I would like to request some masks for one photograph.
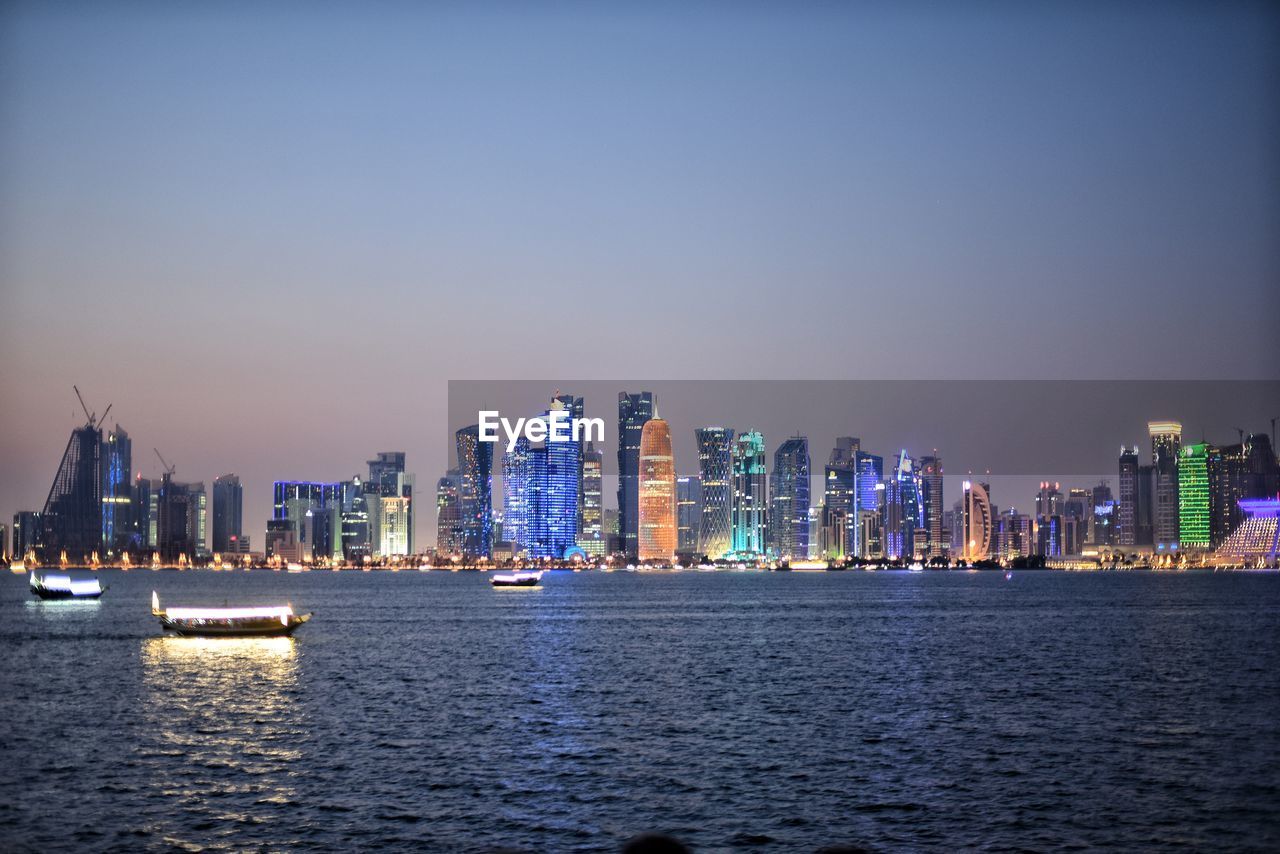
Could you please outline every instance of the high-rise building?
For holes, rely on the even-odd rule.
[[[450,469],[437,481],[437,554],[442,557],[450,557],[462,554],[465,540],[462,524],[461,485],[461,477],[457,469]],[[523,460],[527,464],[527,441]],[[513,550],[518,553],[521,547],[518,543]],[[520,496],[520,502],[524,501],[523,491]]]
[[[44,528],[40,540],[43,560],[56,562],[64,551],[71,561],[87,560],[102,547],[102,432],[92,420],[88,424],[72,431],[41,515]]]
[[[1115,537],[1116,545],[1123,547],[1133,547],[1139,544],[1136,530],[1139,468],[1140,466],[1137,446],[1130,450],[1122,445],[1119,460],[1119,494],[1117,509]]]
[[[699,551],[712,560],[721,559],[732,550],[731,519],[732,497],[732,450],[734,430],[721,427],[705,427],[695,430],[699,456],[699,478],[702,494],[702,504],[699,536]]]
[[[638,553],[638,535],[639,525],[638,504],[640,465],[640,446],[644,424],[654,416],[654,401],[652,393],[644,391],[637,394],[618,393],[618,429],[619,433],[618,464],[619,483],[618,490],[618,505],[619,525],[623,551],[628,559],[635,559]]]
[[[22,560],[30,553],[39,551],[40,538],[43,534],[43,524],[38,511],[21,511],[13,515],[12,543],[11,553],[15,559]]]
[[[962,511],[962,548],[961,557],[968,562],[986,560],[990,554],[993,524],[992,509],[988,489],[985,484],[976,483],[966,480],[963,484]]]
[[[642,428],[640,452],[640,475],[638,497],[639,519],[637,556],[639,560],[669,562],[674,559],[677,545],[675,510],[675,469],[669,425],[655,413]]]
[[[1238,528],[1245,518],[1240,502],[1253,499],[1272,498],[1280,494],[1280,469],[1268,435],[1264,433],[1256,433],[1242,437],[1243,442],[1221,448],[1210,458],[1211,526],[1211,541],[1215,547],[1223,543]]]
[[[8,533],[8,527],[4,524],[0,524],[0,559],[6,562],[10,560]]]
[[[459,429],[455,434],[457,467],[461,480],[461,501],[464,556],[472,558],[489,557],[491,553],[492,537],[492,463],[493,443],[479,442],[479,429],[477,424]]]
[[[518,554],[529,546],[529,510],[527,503],[530,493],[530,445],[527,437],[520,435],[504,454],[502,462],[504,527],[503,539],[512,544],[513,553]]]
[[[212,489],[213,518],[212,527],[212,552],[219,553],[235,551],[232,544],[239,543],[243,535],[243,490],[239,477],[234,474],[227,474],[214,479]]]
[[[527,551],[531,557],[560,559],[566,557],[577,543],[580,508],[578,490],[581,479],[581,462],[580,443],[569,439],[553,439],[549,434],[546,440],[530,445],[528,452],[528,477],[524,502],[527,509]],[[566,410],[570,407],[557,397],[551,404],[552,410]],[[549,411],[543,417],[551,416]]]
[[[1003,561],[1009,561],[1019,557],[1027,557],[1032,554],[1035,546],[1033,539],[1033,521],[1029,515],[1017,513],[1015,509],[1000,512],[993,537],[992,556]]]
[[[593,557],[603,557],[608,546],[603,524],[603,453],[595,448],[594,443],[588,442],[582,453],[582,463],[581,486],[583,495],[581,503],[580,524],[578,543],[585,553]]]
[[[339,483],[339,495],[342,554],[343,559],[350,561],[360,561],[373,555],[373,543],[369,516],[368,499],[365,493],[365,485],[358,476],[354,476],[349,480]]]
[[[703,506],[701,482],[698,476],[682,476],[676,478],[676,514],[677,536],[677,555],[683,558],[689,558],[701,554],[699,539]]]
[[[574,522],[574,537],[575,543],[580,539],[585,500],[583,482],[584,446],[581,438],[574,439],[572,434],[562,450],[571,451],[574,457],[570,464],[577,477],[574,493],[577,501],[577,513]],[[575,419],[582,419],[584,415],[584,399],[570,394],[558,394],[552,399],[551,410],[563,410],[572,424]]]
[[[203,482],[187,483],[173,480],[172,471],[167,471],[161,479],[157,490],[153,482],[156,513],[156,549],[163,560],[174,561],[185,555],[189,559],[204,552],[206,543],[207,496]]]
[[[114,429],[105,435],[101,452],[102,472],[102,548],[108,554],[122,553],[136,547],[133,524],[133,502],[131,476],[131,441],[127,433],[117,424]]]
[[[756,431],[748,431],[739,435],[732,444],[732,467],[733,471],[731,517],[732,553],[739,558],[756,558],[765,556],[767,547],[767,463],[764,436]]]
[[[852,437],[838,437],[824,471],[823,522],[824,538],[823,550],[826,557],[837,558],[859,554],[860,524],[858,514],[858,494],[857,461],[860,448],[859,439]]]
[[[1209,444],[1203,442],[1182,446],[1178,462],[1179,516],[1178,549],[1208,549],[1211,544],[1211,510],[1210,471],[1217,468],[1218,450]]]
[[[369,477],[364,486],[366,505],[370,520],[370,534],[373,551],[384,556],[402,556],[415,553],[413,496],[414,476],[406,472],[406,453],[401,451],[378,452],[376,459],[368,461]],[[375,495],[382,500],[376,502],[371,499]]]
[[[903,449],[893,472],[885,483],[884,496],[884,515],[882,526],[885,558],[894,559],[912,560],[916,555],[915,531],[924,528],[920,497],[920,486],[913,459]]]
[[[948,550],[948,544],[944,536],[944,521],[945,508],[943,487],[944,481],[944,472],[942,462],[936,451],[934,455],[921,457],[920,462],[921,512],[927,534],[925,552],[928,558],[946,557]]]
[[[809,541],[810,477],[811,462],[807,437],[798,435],[785,441],[775,450],[773,471],[770,483],[770,508],[768,520],[769,544],[774,555],[783,560],[804,560],[808,557]]]
[[[1176,550],[1179,546],[1179,506],[1178,461],[1180,456],[1182,424],[1172,421],[1150,421],[1148,427],[1152,448],[1152,463],[1154,468],[1153,513],[1154,539],[1157,551]]]

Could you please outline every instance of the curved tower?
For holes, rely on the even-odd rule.
[[[638,522],[638,559],[642,561],[670,561],[674,559],[677,545],[677,534],[675,506],[675,471],[669,427],[665,420],[655,417],[645,422],[642,430],[639,449]]]
[[[992,520],[990,499],[985,485],[965,481],[963,485],[963,500],[962,504],[964,529],[963,557],[970,562],[988,559],[990,555],[992,528]]]

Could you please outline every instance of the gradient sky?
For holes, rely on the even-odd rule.
[[[158,476],[154,444],[193,481],[235,470],[246,482],[246,528],[259,546],[274,478],[347,478],[378,450],[405,449],[422,485],[434,483],[449,378],[1275,378],[1280,360],[1280,15],[1261,4],[1052,4],[640,4],[621,12],[618,4],[6,4],[0,13],[0,514],[41,507],[69,429],[80,420],[72,383],[134,435],[136,469]]]

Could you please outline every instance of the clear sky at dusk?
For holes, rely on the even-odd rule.
[[[273,478],[348,478],[379,450],[406,449],[422,495],[434,488],[449,378],[1275,378],[1280,360],[1280,16],[1268,6],[1236,4],[692,4],[219,4],[17,4],[0,9],[0,515],[40,508],[77,412],[72,382],[134,436],[135,469],[158,476],[152,445],[177,462],[179,478],[207,481],[234,470],[246,481],[245,525],[259,546]]]

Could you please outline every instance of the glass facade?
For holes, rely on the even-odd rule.
[[[782,443],[775,451],[773,472],[770,485],[771,489],[769,522],[770,546],[774,555],[784,560],[802,560],[808,557],[809,542],[810,474],[811,464],[807,437],[795,436]]]
[[[455,434],[457,466],[461,479],[460,505],[462,512],[463,556],[474,558],[491,556],[493,519],[492,510],[492,464],[493,444],[479,441],[479,425],[472,425],[458,430]]]
[[[638,559],[643,561],[671,562],[674,558],[677,546],[675,507],[675,468],[669,427],[666,421],[655,416],[645,423],[642,432],[640,452]]]
[[[640,448],[643,426],[654,414],[654,399],[652,393],[644,391],[637,394],[618,393],[618,467],[619,483],[617,496],[618,500],[619,532],[622,548],[627,558],[634,559],[638,552],[638,500],[640,465]]]
[[[1195,548],[1208,549],[1211,543],[1210,480],[1211,458],[1217,451],[1206,443],[1198,443],[1182,447],[1178,463],[1179,515],[1179,549]]]
[[[732,551],[735,557],[750,559],[765,556],[767,549],[767,466],[764,436],[756,431],[747,431],[736,438],[732,445],[733,486],[731,516]]]
[[[732,550],[731,519],[732,497],[732,450],[734,430],[721,427],[706,427],[695,430],[699,459],[699,478],[702,494],[702,505],[699,529],[699,550],[713,561],[722,558]]]
[[[125,431],[117,426],[105,436],[101,453],[102,467],[102,545],[107,554],[119,554],[137,546],[133,524],[133,502],[131,476],[131,440]]]

